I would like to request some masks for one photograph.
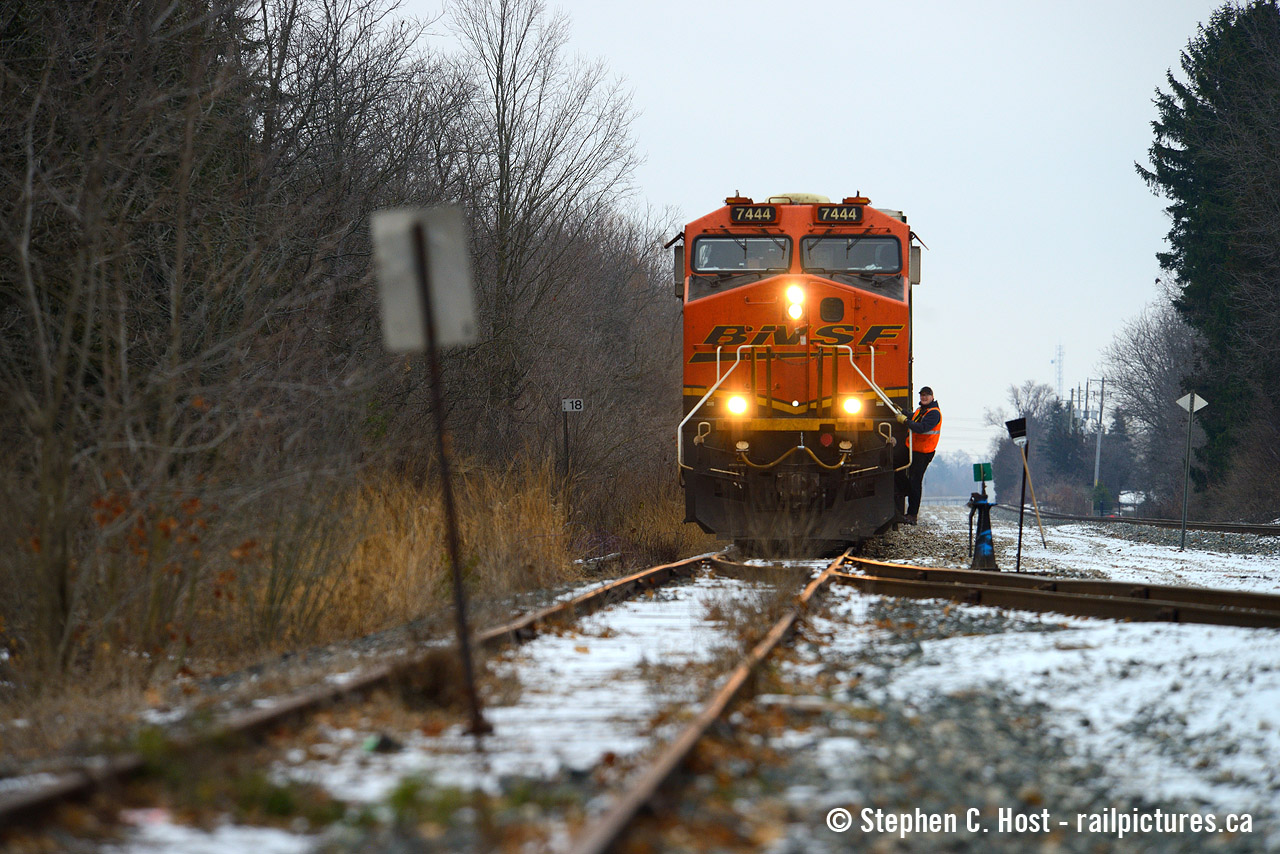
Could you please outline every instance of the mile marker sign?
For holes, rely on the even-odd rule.
[[[562,411],[566,413],[573,412],[575,413],[584,411],[584,403],[582,399],[562,399]]]

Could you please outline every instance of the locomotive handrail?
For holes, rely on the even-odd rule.
[[[720,354],[722,347],[717,347],[717,371],[718,379],[690,411],[680,423],[677,429],[677,463],[679,469],[693,469],[684,463],[683,444],[683,428],[702,406],[738,366],[742,359],[742,350],[752,345],[744,344],[738,347],[734,364],[721,376],[719,376],[720,364]]]
[[[684,461],[683,440],[683,428],[741,363],[743,350],[760,345],[742,344],[736,348],[734,363],[722,374],[720,373],[723,345],[717,346],[716,351],[717,380],[681,421],[677,429],[677,468],[692,470]],[[853,346],[844,344],[833,345],[837,351],[844,350],[848,352],[851,365],[858,374],[894,414],[903,414],[886,394],[874,381],[875,349],[873,345],[867,345],[871,355],[872,377],[868,377],[855,362]],[[912,459],[912,449],[908,443],[908,457],[906,466],[894,470],[899,471],[909,466]]]
[[[872,379],[868,379],[855,362],[852,345],[836,345],[837,349],[848,349],[850,358],[850,363],[862,378],[890,409],[894,414],[905,414],[895,406],[885,393],[874,381],[874,373],[875,351],[874,346],[868,345],[871,352],[872,368]],[[907,460],[905,465],[894,469],[896,471],[901,471],[909,468],[913,460],[913,449],[910,442],[907,442]]]
[[[872,378],[868,378],[856,363],[852,346],[845,344],[834,345],[837,350],[843,349],[848,351],[851,365],[859,375],[895,415],[903,413],[897,408],[886,394],[874,381],[875,346],[867,345],[871,353],[872,371]]]

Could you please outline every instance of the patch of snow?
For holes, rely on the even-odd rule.
[[[185,709],[177,708],[170,709],[149,709],[145,710],[140,714],[140,718],[146,723],[159,726],[166,726],[177,722],[185,718],[187,713]]]
[[[0,795],[15,792],[40,789],[51,786],[59,782],[62,778],[52,773],[42,772],[33,774],[0,778]]]
[[[166,810],[130,810],[124,815],[125,819],[136,826],[124,842],[104,846],[103,851],[109,854],[167,854],[178,852],[185,854],[241,854],[250,850],[256,854],[302,854],[314,848],[316,836],[297,834],[273,828],[242,826],[230,824],[220,825],[209,831],[173,823]]]

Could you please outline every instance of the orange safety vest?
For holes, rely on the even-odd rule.
[[[911,421],[920,421],[930,409],[937,409],[939,416],[939,421],[933,430],[922,433],[908,432],[908,441],[913,452],[924,453],[933,453],[936,449],[940,438],[941,428],[941,409],[935,405],[927,407],[918,407],[912,415]]]

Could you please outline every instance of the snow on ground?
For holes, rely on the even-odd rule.
[[[987,635],[923,641],[921,656],[896,671],[888,692],[900,700],[916,701],[998,685],[1028,701],[1047,704],[1056,729],[1105,766],[1123,790],[1150,797],[1191,798],[1225,811],[1239,811],[1240,805],[1263,801],[1280,808],[1280,635],[1279,631],[1187,624],[1135,623],[1071,620],[1072,628],[1061,632]]]
[[[697,701],[701,685],[645,676],[646,663],[677,667],[709,659],[725,640],[722,628],[707,619],[710,608],[754,595],[760,586],[703,572],[691,582],[656,590],[654,596],[621,603],[580,620],[573,631],[561,635],[545,634],[507,653],[500,668],[521,684],[518,698],[509,704],[487,704],[483,713],[496,730],[484,740],[484,752],[475,751],[475,739],[457,727],[432,738],[419,732],[400,734],[402,749],[384,754],[362,749],[372,733],[346,729],[331,729],[328,742],[310,747],[311,754],[329,754],[326,760],[309,759],[302,751],[273,769],[275,777],[319,784],[341,800],[377,805],[406,778],[428,780],[436,786],[499,791],[501,779],[512,775],[546,779],[562,768],[592,769],[607,752],[624,757],[649,747],[653,734],[650,721],[665,705]],[[138,828],[111,854],[151,854],[162,851],[228,854],[249,850],[270,854],[309,850],[315,838],[266,828],[223,826],[210,833],[172,823],[161,810],[134,822]]]
[[[1024,558],[1046,557],[1067,565],[1096,569],[1115,580],[1158,584],[1196,586],[1263,592],[1280,592],[1280,557],[1272,554],[1233,554],[1189,548],[1184,552],[1173,546],[1157,543],[1138,542],[1109,537],[1095,525],[1072,524],[1046,528],[1049,550],[1042,546],[1037,533],[1029,537],[1024,531]],[[993,534],[999,536],[1004,526],[993,527]],[[1016,524],[1007,525],[1016,539]]]
[[[1022,536],[1023,571],[1043,572],[1044,565],[1077,571],[1094,571],[1107,578],[1138,583],[1196,586],[1274,593],[1280,593],[1280,538],[1230,534],[1236,541],[1256,544],[1257,552],[1244,554],[1228,552],[1227,540],[1222,535],[1188,532],[1188,546],[1185,552],[1167,542],[1178,542],[1179,531],[1102,523],[1045,524],[1045,547],[1033,512],[1026,513]],[[968,509],[961,507],[925,507],[921,513],[922,525],[965,543],[968,536]],[[1018,532],[1017,515],[998,511],[992,513],[993,537],[1002,571],[1014,570]],[[922,555],[922,565],[937,564],[928,555]],[[1215,544],[1213,549],[1201,547],[1207,542]]]
[[[1130,623],[1064,617],[1068,631],[982,635],[923,641],[921,655],[895,671],[889,692],[903,701],[923,701],[933,696],[997,687],[1052,707],[1057,729],[1112,772],[1115,784],[1133,794],[1193,798],[1226,810],[1248,802],[1280,808],[1280,631],[1190,624]],[[1122,580],[1280,592],[1280,554],[1236,555],[1113,538],[1100,526],[1072,524],[1044,528],[1049,548],[1042,546],[1033,518],[1023,533],[1023,563],[1048,564]],[[929,509],[924,524],[949,535],[967,537],[967,511],[962,508]],[[1017,537],[1017,524],[997,517],[992,524],[998,550]],[[865,611],[867,597],[855,597],[842,608],[853,624]],[[1011,553],[1001,556],[1002,569],[1012,570]]]

